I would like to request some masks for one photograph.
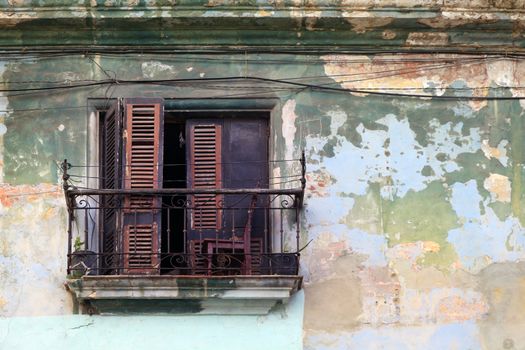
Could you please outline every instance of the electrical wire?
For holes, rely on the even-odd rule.
[[[455,47],[443,48],[398,47],[394,48],[373,48],[361,46],[354,46],[314,45],[303,46],[291,45],[269,45],[247,46],[238,45],[225,47],[221,46],[194,46],[190,45],[180,46],[164,46],[160,48],[148,46],[99,46],[91,45],[89,46],[56,46],[43,48],[19,47],[3,47],[0,51],[0,56],[18,59],[26,59],[96,54],[97,55],[119,55],[128,54],[151,55],[160,56],[158,55],[203,54],[217,55],[226,54],[261,54],[284,55],[290,54],[299,55],[342,54],[349,55],[378,54],[455,54],[464,56],[495,55],[503,55],[507,57],[523,57],[525,53],[516,48],[511,52],[507,46],[504,51],[500,48],[472,48],[468,52],[466,47],[459,49]]]
[[[304,83],[284,80],[251,76],[233,76],[229,77],[199,78],[170,79],[160,80],[105,80],[94,83],[90,83],[74,85],[20,89],[1,89],[0,92],[42,91],[70,89],[85,87],[98,86],[109,84],[115,84],[124,85],[135,84],[156,85],[169,83],[174,84],[185,82],[218,81],[243,81],[270,82],[322,91],[351,93],[375,95],[376,96],[399,97],[437,99],[450,100],[474,100],[478,101],[497,100],[520,100],[525,99],[525,96],[505,96],[501,97],[491,96],[469,96],[447,95],[430,95],[416,94],[398,93],[360,89],[343,88]]]
[[[205,62],[223,63],[225,64],[234,63],[275,64],[279,65],[284,64],[292,64],[333,63],[354,63],[358,64],[365,63],[371,63],[370,59],[357,58],[351,55],[345,57],[332,52],[324,56],[296,56],[288,58],[273,58],[276,56],[283,56],[277,53],[271,53],[271,58],[264,57],[254,58],[247,57],[243,54],[236,52],[235,57],[222,56],[218,57],[207,57],[200,54],[195,55],[189,54],[164,56],[161,60],[166,61],[190,63]],[[404,57],[393,55],[395,57],[385,57],[381,59],[374,58],[374,63],[380,64],[395,63],[403,63],[410,62],[414,63],[429,62],[435,63],[440,61],[454,63],[452,62],[460,63],[465,60],[476,60],[481,61],[488,58],[494,58],[510,60],[519,60],[519,57],[511,57],[499,54],[500,55],[483,55],[463,57],[435,57],[430,58],[412,57],[409,54]],[[147,54],[134,57],[127,57],[130,59],[143,60],[149,57],[159,58],[156,54]],[[121,55],[117,55],[99,54],[98,56],[106,59],[121,58]]]
[[[297,88],[306,89],[321,89],[333,91],[343,91],[391,96],[458,99],[520,99],[520,97],[459,96],[441,95],[428,95],[404,94],[388,92],[383,90],[398,91],[387,87],[381,88],[358,88],[348,89],[334,88],[326,85],[331,85],[352,82],[367,81],[392,76],[397,76],[423,70],[427,71],[435,69],[443,69],[460,62],[464,65],[485,63],[495,59],[502,59],[507,57],[493,57],[473,58],[467,55],[467,58],[453,59],[448,58],[443,61],[448,64],[436,64],[421,66],[411,69],[394,69],[379,71],[345,74],[338,75],[339,77],[360,76],[365,76],[365,78],[350,80],[346,80],[324,84],[310,84],[297,82],[297,80],[308,80],[320,77],[297,77],[281,79],[274,79],[254,77],[233,77],[211,78],[194,78],[159,80],[124,80],[116,79],[116,73],[112,72],[115,78],[111,78],[109,71],[105,69],[97,62],[89,56],[85,56],[100,68],[108,78],[107,80],[77,80],[74,85],[71,80],[66,84],[59,84],[52,86],[21,88],[2,89],[0,92],[9,92],[8,98],[14,96],[11,92],[22,92],[26,93],[30,92],[69,89],[93,86],[97,86],[109,85],[105,94],[106,99],[110,98],[107,93],[112,86],[118,84],[149,84],[173,86],[173,84],[198,83],[228,79],[229,80],[235,80],[244,79],[253,81],[277,83],[297,86]],[[251,86],[250,89],[269,89],[271,93],[284,90],[282,89],[276,89],[271,86]],[[229,85],[215,88],[226,89],[238,88],[246,89],[246,87],[237,87]],[[323,76],[322,79],[332,79],[332,77]],[[417,88],[407,88],[407,91],[413,91]],[[382,62],[377,59],[374,63]],[[264,93],[259,90],[258,94]],[[203,85],[209,89],[210,86]],[[477,88],[470,88],[474,90]]]
[[[385,90],[394,91],[419,91],[440,90],[463,91],[488,90],[509,90],[513,89],[517,90],[521,90],[525,89],[525,86],[477,86],[475,87],[403,87],[399,88],[391,87],[366,87],[366,91],[381,91]],[[47,106],[35,108],[17,108],[0,110],[0,113],[25,112],[37,112],[46,111],[65,110],[84,109],[90,107],[87,105],[78,105],[76,106],[61,106],[47,107]],[[219,95],[221,96],[213,96],[217,98],[246,97],[257,96],[265,93],[257,93],[252,93]],[[290,91],[301,91],[305,88],[290,88],[286,89],[273,89],[271,93]],[[213,88],[220,89],[231,88],[231,86],[220,86],[218,85]],[[238,88],[241,90],[247,90],[249,87],[244,86]],[[15,118],[19,118],[22,116],[18,116]]]
[[[319,76],[293,77],[285,78],[280,78],[283,80],[294,80],[327,79],[331,79],[334,77],[364,76],[371,75],[379,76],[378,74],[391,72],[400,75],[423,70],[426,71],[436,69],[443,69],[461,63],[463,65],[475,63],[476,64],[486,63],[493,60],[510,59],[507,57],[500,57],[491,56],[480,58],[470,58],[452,59],[448,58],[441,63],[435,64],[441,60],[433,60],[431,65],[424,65],[408,69],[393,69],[381,71],[363,72],[348,74],[333,74],[328,77],[327,75]],[[4,83],[21,85],[22,84],[42,83],[57,84],[64,84],[71,85],[71,83],[94,83],[98,81],[94,80],[63,80],[61,81],[9,81]],[[355,64],[368,63],[372,63],[376,65],[382,65],[392,63],[388,60],[384,60],[374,59],[374,61],[362,61],[348,60],[343,62]],[[87,58],[101,69],[109,79],[115,79],[117,75],[115,72],[105,69],[88,55]],[[399,63],[416,62],[420,60],[395,60],[393,62]],[[321,63],[336,63],[339,61],[324,59]],[[255,62],[265,64],[269,61],[263,60],[258,60]],[[377,78],[359,78],[364,81]],[[113,77],[110,76],[109,72],[113,73]],[[225,64],[230,61],[224,60]],[[239,59],[239,62],[245,62]]]
[[[427,70],[440,69],[456,65],[460,63],[463,65],[471,63],[480,64],[489,62],[494,60],[509,59],[506,57],[494,57],[475,58],[449,59],[444,60],[444,62],[438,64],[439,60],[433,60],[431,65],[422,65],[414,68],[398,69],[392,69],[381,71],[363,72],[348,74],[337,74],[319,76],[296,77],[280,78],[283,80],[301,80],[317,78],[322,78],[331,79],[331,77],[360,76],[392,72],[400,74],[408,73],[421,70]],[[351,60],[342,62],[347,63],[358,64],[365,63],[377,65],[382,65],[394,63],[412,63],[415,61],[409,60],[397,60],[393,62],[389,62],[388,60],[380,60],[374,59],[374,61],[359,61]],[[70,84],[74,82],[96,82],[96,80],[65,80],[61,81],[51,81],[48,83],[58,84],[62,83],[66,84]],[[116,73],[112,71],[114,78],[109,75],[108,71],[90,57],[87,58],[98,66],[109,79],[116,79]],[[16,84],[37,83],[38,81],[9,81],[8,84]],[[332,60],[324,59],[319,63],[339,63],[338,60]],[[269,62],[265,60],[255,61],[259,64],[265,64]],[[245,60],[239,60],[239,62],[245,63]],[[229,63],[226,60],[222,63]],[[46,81],[39,81],[45,83]]]

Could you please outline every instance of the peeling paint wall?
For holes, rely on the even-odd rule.
[[[395,52],[429,48],[464,51],[479,53],[480,48],[505,53],[508,49],[521,50],[525,47],[525,8],[523,0],[478,0],[474,1],[414,0],[317,0],[313,1],[283,0],[274,1],[232,0],[140,0],[126,1],[82,0],[69,4],[59,0],[31,1],[0,1],[0,27],[2,31],[0,46],[48,46],[56,45],[113,47],[123,45],[139,45],[165,47],[184,45],[199,46],[294,47],[332,47],[334,51],[350,48],[392,48]],[[62,32],[70,33],[64,43]],[[44,27],[53,27],[52,31],[40,31]],[[214,28],[214,36],[209,36],[209,28]],[[135,21],[131,26],[126,22],[131,19]],[[135,37],[140,37],[140,42],[133,42]]]
[[[304,304],[300,297],[293,306],[301,310],[288,313],[296,337],[304,321],[304,349],[525,349],[523,296],[525,292],[524,126],[525,99],[511,99],[525,96],[525,60],[516,57],[451,53],[358,54],[226,53],[149,53],[96,54],[72,54],[49,57],[31,56],[0,61],[1,88],[14,89],[106,79],[196,79],[214,77],[263,77],[336,88],[331,90],[249,80],[227,82],[187,82],[170,85],[112,84],[41,92],[0,94],[0,293],[1,337],[10,317],[20,330],[28,321],[20,316],[44,317],[55,316],[67,323],[74,310],[70,296],[63,287],[67,250],[65,207],[59,184],[58,162],[65,158],[76,164],[89,164],[93,129],[89,124],[90,100],[121,97],[208,98],[274,98],[271,126],[271,159],[297,159],[304,148],[307,158],[307,188],[301,220],[301,273],[304,277]],[[457,11],[445,11],[441,5],[458,7],[458,1],[426,1],[418,5],[442,10],[417,20],[418,27],[399,31],[400,13],[380,17],[369,8],[414,5],[413,1],[378,2],[364,1],[348,3],[337,18],[333,36],[344,35],[351,41],[394,41],[397,46],[441,47],[457,43],[458,31],[476,32],[476,25],[500,25],[522,39],[521,18],[502,24],[491,16],[460,16]],[[293,35],[293,44],[315,43],[332,38],[326,29],[334,23],[315,6],[289,15],[299,23],[297,29],[285,33]],[[521,1],[469,1],[469,8],[517,9],[507,16],[523,16]],[[297,168],[276,163],[270,172],[277,177],[291,176]],[[271,334],[274,326],[287,333],[275,312],[265,334]],[[86,172],[81,167],[74,170],[78,186],[87,185]],[[208,2],[210,16],[218,14],[210,9],[238,3]],[[263,8],[259,18],[275,16],[273,8]],[[376,93],[435,96],[417,98]],[[459,96],[471,96],[475,99],[455,99]],[[17,339],[5,337],[6,345]],[[142,6],[142,0],[127,5]]]
[[[319,133],[307,135],[303,141],[309,156],[309,180],[305,221],[309,228],[307,237],[314,240],[303,257],[303,266],[308,275],[305,310],[306,347],[313,349],[379,348],[402,349],[482,348],[487,349],[524,347],[523,339],[513,322],[501,321],[510,315],[505,302],[493,303],[495,289],[501,288],[512,303],[513,298],[520,298],[521,288],[516,286],[515,278],[523,280],[521,262],[525,256],[522,198],[522,127],[523,107],[519,101],[437,101],[385,98],[360,93],[355,96],[319,107],[319,114],[330,120],[330,127]],[[437,95],[471,91],[474,96],[522,95],[521,91],[500,88],[520,85],[519,81],[524,72],[520,62],[501,60],[458,64],[447,67],[424,68],[424,63],[391,64],[386,56],[358,57],[327,56],[324,68],[328,76],[348,89],[389,92],[400,91],[421,94],[425,89]],[[508,284],[490,272],[495,270],[508,277]],[[382,73],[398,69],[407,73],[393,75]],[[345,122],[333,116],[343,113]],[[308,298],[317,300],[312,307]],[[374,79],[350,79],[367,76]],[[494,315],[502,315],[498,323]]]
[[[7,317],[24,316],[57,315],[70,314],[72,310],[72,301],[70,296],[65,293],[63,285],[66,271],[67,237],[63,236],[66,229],[66,217],[63,203],[64,199],[60,187],[52,184],[40,184],[35,186],[27,185],[12,186],[8,185],[0,186],[0,310],[0,314]]]
[[[525,255],[522,200],[522,128],[523,107],[519,101],[465,101],[383,97],[360,93],[272,90],[269,94],[282,100],[272,122],[274,159],[296,158],[303,147],[307,155],[307,189],[303,219],[303,243],[313,240],[303,253],[301,271],[305,277],[305,347],[309,349],[360,347],[366,341],[381,347],[392,343],[401,348],[473,347],[490,349],[512,343],[519,349],[524,340],[514,320],[521,320],[519,309],[511,306],[521,298],[523,277],[521,262]],[[3,316],[68,314],[71,310],[71,300],[61,286],[65,273],[65,216],[55,162],[65,157],[83,165],[86,161],[88,126],[85,106],[88,98],[106,96],[106,88],[59,91],[52,94],[8,97],[4,143],[4,180],[12,185],[2,186],[2,312]],[[123,79],[144,78],[182,78],[206,76],[237,76],[242,69],[264,77],[316,77],[317,82],[370,91],[422,91],[440,96],[471,91],[476,96],[520,96],[521,77],[525,75],[525,64],[504,58],[456,64],[458,55],[440,56],[422,55],[386,56],[328,56],[301,58],[292,55],[282,56],[263,55],[206,57],[194,55],[156,59],[131,55],[124,57],[99,57],[95,63],[84,56],[5,63],[4,80],[13,82],[23,70],[26,79],[76,80],[96,78],[103,74],[99,66]],[[234,85],[220,89],[203,86],[111,86],[111,96],[222,97],[238,92]],[[454,62],[428,68],[433,58]],[[287,175],[294,170],[278,166],[273,174]],[[395,76],[382,73],[395,70]],[[262,88],[251,82],[253,90]]]

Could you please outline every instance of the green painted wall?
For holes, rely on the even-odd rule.
[[[229,338],[224,345],[234,349],[249,341],[266,349],[273,340],[285,350],[287,344],[308,349],[518,349],[525,348],[523,296],[525,285],[525,255],[523,149],[525,64],[521,57],[472,55],[453,53],[345,53],[340,47],[316,52],[310,48],[298,52],[258,52],[229,47],[222,52],[178,52],[74,52],[57,55],[3,55],[0,64],[1,87],[0,104],[0,144],[2,185],[0,189],[0,301],[0,343],[11,345],[28,338],[73,347],[88,334],[100,336],[92,346],[97,349],[103,339],[118,344],[145,340],[127,337],[131,328],[183,330],[169,334],[179,344],[210,328],[203,344],[219,344],[218,331],[226,328],[229,335],[242,331],[242,338]],[[64,289],[66,247],[65,212],[56,163],[66,158],[73,164],[86,165],[91,160],[89,115],[93,108],[90,101],[139,96],[171,99],[218,98],[275,99],[271,123],[272,160],[297,158],[303,148],[307,156],[307,189],[301,221],[301,245],[310,243],[301,255],[301,272],[304,277],[304,301],[299,294],[286,311],[276,311],[264,318],[222,317],[74,317],[71,297]],[[462,40],[476,46],[475,33],[486,43],[500,36],[522,38],[521,27],[507,27],[511,20],[501,22],[484,19],[495,35],[479,30],[478,20],[442,19],[413,19],[401,33],[402,14],[395,12],[395,22],[367,18],[364,23],[346,21],[338,27],[320,15],[317,24],[336,32],[307,30],[307,15],[299,14],[301,30],[291,30],[289,22],[274,30],[281,34],[259,42],[253,32],[223,30],[218,36],[252,48],[260,44],[330,44],[330,39],[347,37],[348,42],[363,46],[373,35],[378,41],[400,39],[393,45],[404,51],[415,42],[427,51],[433,41],[450,48]],[[28,20],[26,27],[15,23],[10,35],[33,45],[39,23]],[[144,45],[144,38],[121,30],[97,34],[135,47]],[[414,21],[446,36],[431,37],[411,36]],[[107,81],[100,85],[32,91],[22,89]],[[275,164],[270,173],[276,177],[292,175],[297,168]],[[184,43],[158,27],[147,34],[167,36],[161,45]],[[73,168],[78,187],[88,185],[85,168]],[[93,43],[88,30],[77,40],[70,36],[71,43]],[[425,98],[370,94],[374,92],[430,96]],[[207,78],[248,77],[236,80],[210,81]],[[203,35],[197,42],[221,45]],[[175,81],[154,84],[143,81],[159,79]],[[158,334],[155,340],[159,345],[167,339]],[[257,27],[258,20],[249,20],[246,26]],[[457,39],[463,28],[467,34]]]

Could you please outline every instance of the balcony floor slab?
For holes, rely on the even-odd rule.
[[[267,314],[277,303],[287,303],[290,297],[301,288],[302,277],[273,275],[269,276],[169,276],[120,275],[116,276],[84,276],[78,279],[71,279],[66,282],[67,288],[73,293],[80,304],[92,306],[98,314],[123,314],[144,313],[167,314],[199,314],[260,315]]]

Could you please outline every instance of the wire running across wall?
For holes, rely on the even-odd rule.
[[[403,87],[389,86],[378,81],[378,86],[362,86],[358,83],[372,82],[381,79],[407,76],[411,74],[426,74],[432,72],[466,67],[497,62],[508,62],[513,64],[523,62],[525,56],[516,54],[452,54],[445,55],[434,52],[431,58],[429,53],[422,57],[415,54],[376,53],[371,57],[353,54],[316,56],[312,54],[289,57],[283,52],[276,50],[270,58],[259,52],[256,57],[247,56],[246,52],[241,55],[237,50],[235,55],[226,56],[232,50],[211,50],[209,54],[189,53],[163,54],[161,60],[167,62],[204,62],[220,64],[255,64],[259,65],[286,64],[318,64],[320,69],[327,64],[343,65],[349,69],[349,73],[314,75],[305,75],[274,78],[245,74],[236,76],[230,75],[211,77],[207,76],[195,77],[190,73],[184,73],[187,77],[168,79],[127,79],[100,63],[104,59],[121,59],[120,55],[115,52],[101,50],[101,52],[87,50],[79,54],[72,50],[59,55],[40,53],[32,58],[37,61],[62,57],[78,58],[86,61],[102,72],[106,79],[95,80],[91,79],[37,80],[12,80],[0,82],[0,86],[5,85],[0,91],[7,97],[31,96],[43,92],[49,93],[90,88],[105,89],[104,97],[111,97],[108,91],[120,85],[143,85],[198,88],[222,91],[222,98],[259,96],[283,93],[297,93],[307,90],[335,93],[353,93],[387,97],[485,101],[490,100],[519,100],[525,98],[515,91],[525,87],[517,85],[500,86],[436,87],[407,86]],[[141,62],[149,57],[154,57],[153,51],[144,50],[139,57],[130,55],[125,58]],[[514,96],[494,96],[489,93],[514,90]],[[17,111],[34,111],[53,110],[53,106],[28,109],[20,109]],[[60,106],[56,109],[83,108],[80,106]],[[33,56],[24,53],[25,58]],[[483,89],[483,93],[473,94]],[[353,84],[350,89],[347,84]],[[460,95],[455,92],[465,92]],[[378,69],[371,69],[372,65]]]
[[[204,78],[170,79],[156,80],[121,80],[117,79],[103,80],[91,83],[62,85],[40,87],[28,88],[18,88],[0,89],[0,92],[8,93],[7,97],[10,97],[9,92],[20,92],[25,94],[29,93],[70,90],[91,87],[97,87],[111,85],[163,85],[175,87],[181,84],[193,83],[227,81],[232,82],[241,81],[264,82],[270,82],[280,85],[286,85],[291,87],[329,92],[364,94],[379,96],[390,97],[419,98],[443,100],[468,100],[479,101],[502,100],[520,100],[525,99],[525,96],[484,96],[462,95],[441,95],[423,94],[405,93],[382,91],[389,90],[389,87],[381,87],[381,90],[376,89],[358,88],[344,88],[312,83],[305,83],[289,80],[266,78],[254,76],[228,76],[226,77]],[[443,90],[443,88],[434,88],[422,89],[425,90]],[[511,87],[511,86],[506,89],[521,89],[521,86]],[[229,90],[235,89],[235,86],[229,86]],[[413,88],[407,88],[407,91],[414,90]],[[471,91],[476,89],[474,86]],[[221,96],[213,96],[217,98]]]
[[[245,178],[240,178],[236,175],[235,181],[239,183],[251,183],[260,186],[273,186],[296,188],[301,187],[304,176],[303,172],[304,162],[304,158],[294,158],[290,159],[274,159],[263,161],[255,161],[217,162],[216,165],[222,167],[229,165],[258,164],[264,164],[273,165],[274,169],[279,169],[279,173],[284,172],[290,175],[273,175]],[[95,180],[99,183],[109,178],[101,175],[86,174],[90,168],[100,169],[104,169],[104,165],[92,165],[68,164],[68,169],[72,170],[76,169],[80,170],[84,169],[86,173],[73,172],[67,171],[67,185],[73,188],[94,189],[93,187],[84,186],[91,180]],[[167,178],[160,180],[151,180],[158,188],[162,188],[165,184],[180,184],[184,185],[189,183],[187,179],[174,179]],[[177,167],[183,168],[185,170],[193,164],[189,162],[187,163],[172,163],[156,164],[154,167],[158,169]],[[217,181],[217,185],[222,187],[229,183],[233,183],[231,178],[223,178]],[[55,164],[63,177],[64,173],[63,165],[56,160]],[[123,182],[132,179],[124,176],[119,179]],[[132,165],[121,165],[122,168],[130,168]]]

